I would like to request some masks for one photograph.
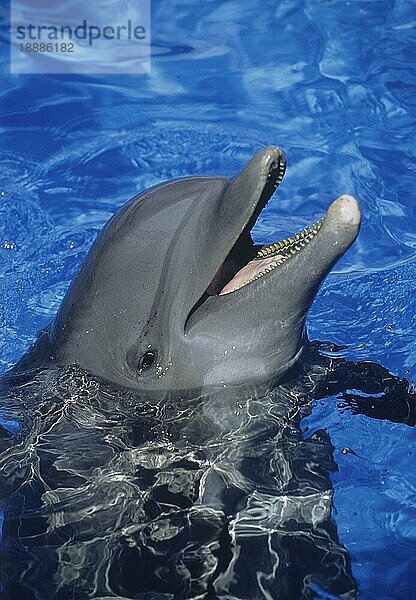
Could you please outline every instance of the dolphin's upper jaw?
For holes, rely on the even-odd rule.
[[[259,216],[282,181],[286,168],[286,158],[284,152],[279,148],[271,148],[269,156],[266,155],[264,160],[260,167],[257,180],[262,181],[262,187],[261,191],[251,206],[251,213],[243,228],[241,233],[233,245],[230,251],[221,264],[213,279],[206,290],[206,296],[221,295],[225,287],[233,280],[246,265],[254,260],[261,247],[254,244],[251,235],[251,231],[255,224]]]

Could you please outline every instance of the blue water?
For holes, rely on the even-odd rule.
[[[289,159],[286,177],[255,228],[256,241],[271,242],[321,217],[331,200],[343,192],[355,195],[362,205],[363,223],[359,239],[326,280],[309,315],[308,329],[311,339],[329,340],[343,346],[346,358],[379,362],[400,377],[416,381],[415,311],[416,249],[416,138],[416,6],[411,0],[291,0],[260,3],[256,0],[191,2],[153,0],[152,19],[154,52],[151,76],[12,76],[8,74],[7,53],[3,53],[0,104],[0,368],[3,373],[21,356],[36,334],[53,317],[67,287],[98,231],[114,211],[139,191],[160,181],[191,174],[234,174],[259,148],[270,144],[283,146]],[[334,403],[318,403],[302,425],[305,436],[324,428],[333,442],[338,470],[333,476],[335,520],[341,541],[350,554],[353,572],[364,599],[415,599],[416,542],[414,428],[341,410]],[[11,420],[5,427],[15,431],[19,425]]]

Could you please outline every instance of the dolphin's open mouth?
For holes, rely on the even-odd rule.
[[[237,290],[262,277],[266,274],[275,269],[302,250],[313,238],[318,232],[322,225],[323,219],[322,219],[292,236],[273,243],[269,245],[255,246],[257,252],[254,258],[240,268],[237,272],[218,292],[219,295],[227,294]],[[227,256],[225,263],[229,260]]]
[[[257,204],[249,221],[244,230],[221,265],[207,289],[206,294],[210,296],[230,294],[242,288],[277,268],[299,252],[309,243],[318,232],[322,224],[322,219],[291,237],[280,240],[268,245],[255,245],[252,239],[251,231],[258,217],[283,179],[286,167],[286,160],[282,151],[278,161],[271,166],[266,182]]]

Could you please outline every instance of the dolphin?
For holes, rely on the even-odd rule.
[[[357,201],[349,195],[342,195],[331,204],[324,218],[288,238],[266,245],[255,244],[250,233],[260,214],[283,179],[287,158],[280,147],[268,147],[259,151],[240,173],[231,179],[223,177],[189,177],[160,184],[136,196],[114,215],[100,233],[68,291],[53,323],[42,332],[34,346],[15,368],[14,372],[32,367],[75,364],[90,373],[118,386],[152,394],[175,394],[210,389],[240,389],[243,384],[255,394],[271,388],[287,374],[301,356],[307,343],[305,319],[319,286],[334,264],[352,244],[359,231],[361,215]]]
[[[308,341],[304,325],[308,310],[324,277],[358,236],[361,214],[356,199],[344,194],[332,203],[324,218],[288,238],[265,245],[254,245],[250,231],[283,178],[287,162],[281,148],[263,148],[232,180],[222,177],[190,177],[158,185],[132,199],[110,220],[99,235],[69,289],[56,316],[17,365],[0,380],[0,507],[4,509],[3,538],[0,548],[0,577],[6,598],[106,597],[129,598],[232,598],[236,597],[309,598],[318,594],[352,600],[359,594],[347,550],[341,544],[331,514],[333,490],[329,473],[336,468],[331,440],[323,429],[305,440],[300,423],[316,398],[343,400],[354,412],[415,426],[415,396],[406,380],[399,380],[378,364],[346,362],[335,346]]]

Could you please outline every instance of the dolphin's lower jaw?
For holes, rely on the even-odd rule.
[[[321,231],[324,224],[330,227],[334,217],[338,220],[338,227],[344,223],[347,228],[352,228],[351,235],[351,243],[355,237],[354,230],[360,223],[360,213],[358,204],[354,198],[347,195],[343,195],[333,202],[328,210],[327,215],[294,235],[268,245],[256,246],[257,252],[254,258],[246,263],[226,284],[223,280],[223,287],[216,292],[220,295],[224,295],[236,291],[257,280],[279,267],[302,251]],[[241,250],[241,256],[248,255],[248,250]],[[337,240],[332,240],[328,242],[338,246]],[[325,237],[325,227],[321,236]]]

